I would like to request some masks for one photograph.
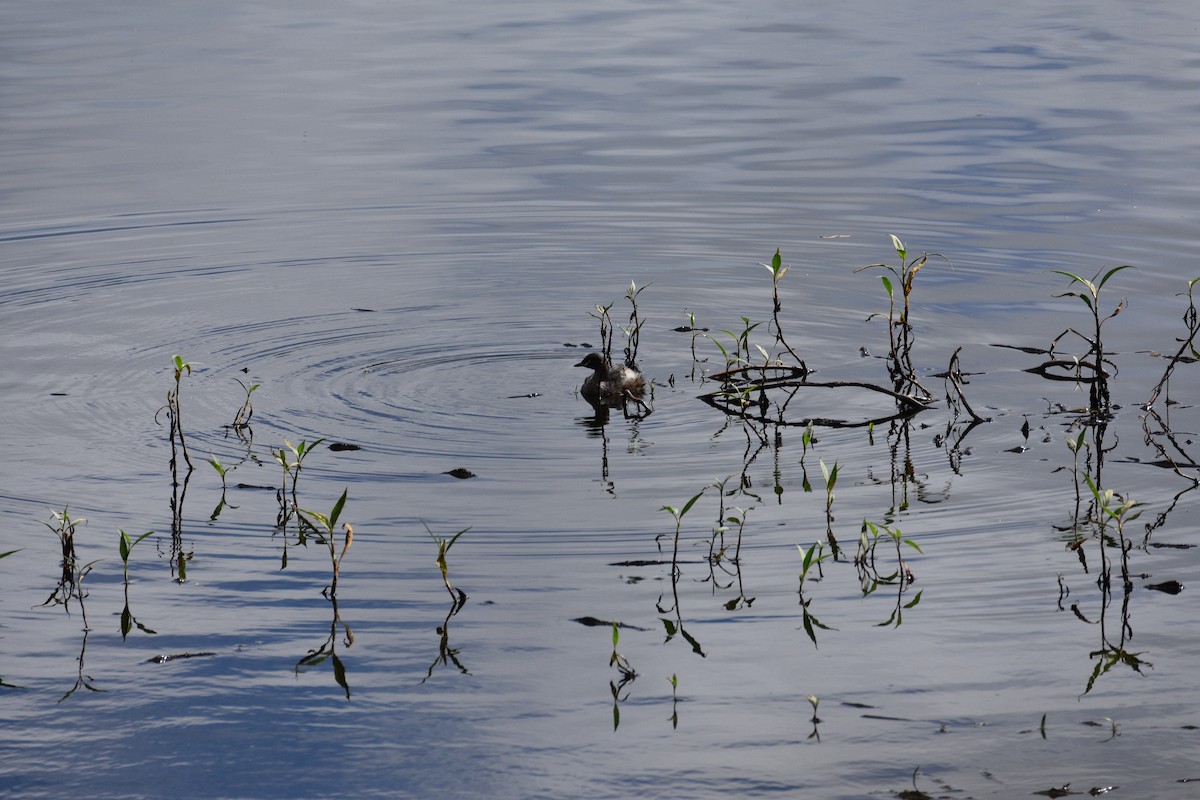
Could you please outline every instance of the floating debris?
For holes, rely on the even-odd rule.
[[[161,664],[176,660],[203,657],[210,657],[218,655],[214,652],[204,652],[190,653],[186,652],[178,654],[161,654],[148,659],[145,663],[154,663]]]

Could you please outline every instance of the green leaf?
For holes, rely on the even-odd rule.
[[[1112,276],[1118,272],[1130,268],[1135,268],[1131,265],[1121,265],[1111,269],[1102,276],[1096,285],[1098,291],[1109,279]]]
[[[893,245],[899,256],[902,261],[906,260],[907,253],[905,244],[896,236],[893,234],[889,234]]]
[[[772,259],[771,266],[771,272],[778,273],[782,264],[780,249],[778,247]]]
[[[455,542],[465,533],[470,530],[474,526],[469,526],[463,529],[458,532],[446,543],[445,547],[445,551],[448,552]]]
[[[680,512],[678,517],[682,518],[689,511],[700,498],[704,494],[704,490],[702,490],[695,495],[686,503]]]
[[[617,647],[619,639],[619,631],[617,623],[614,621],[612,624],[612,639],[614,650]]]
[[[336,527],[337,521],[342,511],[347,499],[348,491],[348,486],[343,492],[341,496],[335,505],[330,516],[329,525],[331,529]]]
[[[0,559],[11,555],[15,553],[20,552],[20,548],[16,550],[13,550],[2,553],[0,553]]]
[[[881,280],[889,297],[890,298],[894,297],[894,293],[893,286],[891,282],[887,276],[881,276]]]

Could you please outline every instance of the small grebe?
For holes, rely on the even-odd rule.
[[[588,368],[594,371],[584,379],[580,392],[586,400],[593,405],[620,406],[628,400],[634,400],[639,405],[644,405],[641,400],[645,387],[645,379],[637,368],[626,364],[612,365],[599,353],[591,352],[574,366]]]

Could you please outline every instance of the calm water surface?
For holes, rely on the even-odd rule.
[[[0,579],[0,792],[6,796],[193,797],[890,797],[915,787],[931,796],[997,798],[1115,786],[1116,797],[1191,797],[1199,774],[1196,591],[1196,469],[1153,466],[1168,430],[1185,465],[1199,427],[1192,367],[1180,366],[1165,422],[1139,411],[1185,332],[1186,282],[1200,273],[1195,230],[1200,11],[1187,4],[923,3],[500,3],[25,4],[5,11],[0,41],[0,307],[4,460]],[[703,338],[693,365],[685,308],[714,334],[771,316],[770,275],[757,264],[782,247],[784,330],[820,379],[884,382],[887,339],[879,274],[853,268],[896,259],[889,233],[954,262],[929,262],[914,288],[915,360],[940,402],[903,426],[821,428],[806,455],[799,427],[746,425],[700,402],[720,353]],[[1105,609],[1095,580],[1101,546],[1089,538],[1086,567],[1068,546],[1079,523],[1068,447],[1086,391],[1025,372],[1040,356],[994,344],[1039,348],[1089,319],[1054,268],[1086,273],[1126,262],[1104,307],[1129,300],[1105,332],[1118,366],[1101,483],[1146,504],[1128,527],[1133,590]],[[629,282],[643,286],[640,362],[653,383],[654,414],[597,425],[572,366],[598,339],[596,303],[624,322]],[[829,562],[805,590],[818,647],[803,630],[797,547],[827,538],[821,460],[839,467],[831,532],[852,550],[864,518],[902,529],[916,584],[864,593],[852,564]],[[361,449],[312,452],[299,482],[301,506],[327,512],[345,488],[354,536],[333,607],[324,547],[276,530],[274,447],[323,437]],[[721,511],[711,487],[683,519],[678,609],[655,537],[675,531],[667,512],[728,475],[725,515],[746,515],[739,570],[709,570],[706,544]],[[178,521],[187,579],[173,569],[171,452],[161,414],[177,352],[195,366],[180,394],[195,463]],[[65,506],[88,522],[77,534],[90,625],[45,601],[59,574],[58,540],[41,524]],[[991,421],[968,431],[945,401],[940,373],[958,347],[971,403]],[[872,400],[804,393],[787,416],[871,416]],[[450,552],[450,577],[470,598],[454,616],[424,524],[443,537],[470,527]],[[227,430],[245,394],[234,379],[257,384],[251,442]],[[618,648],[638,674],[614,695],[612,628],[577,619],[623,622]],[[117,532],[157,531],[132,552],[126,593]],[[221,482],[205,458],[236,466],[220,515]],[[1113,643],[1127,655],[1088,684]],[[296,666],[331,643],[340,661]],[[125,601],[142,627],[120,636]],[[1180,594],[1144,588],[1176,580]],[[1069,334],[1060,352],[1087,351]]]

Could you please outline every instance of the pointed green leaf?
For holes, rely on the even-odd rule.
[[[1124,269],[1133,268],[1133,265],[1121,265],[1111,269],[1102,276],[1096,285],[1098,289],[1104,286],[1111,276]]]
[[[700,498],[704,494],[704,490],[703,490],[695,495],[686,503],[680,512],[678,517],[682,518],[689,511]]]
[[[347,499],[348,491],[348,486],[343,492],[339,499],[336,503],[331,513],[329,520],[329,526],[331,530],[336,527],[337,521],[342,511]]]

